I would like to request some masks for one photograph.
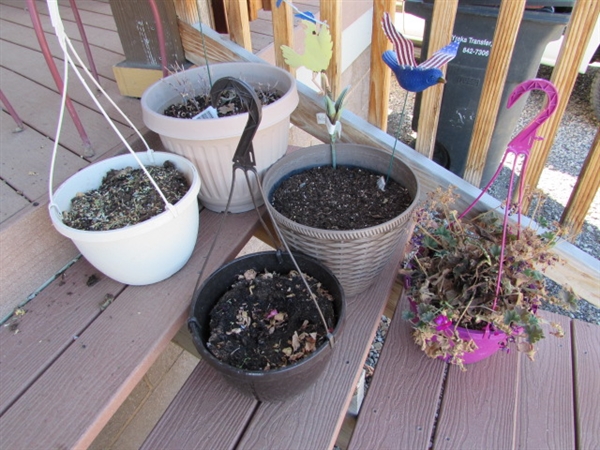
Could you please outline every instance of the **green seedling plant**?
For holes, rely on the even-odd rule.
[[[329,65],[333,54],[333,42],[327,23],[317,20],[311,12],[302,12],[295,7],[291,0],[278,0],[275,6],[279,7],[284,2],[295,11],[295,16],[301,19],[301,25],[305,31],[304,39],[305,49],[304,53],[300,54],[288,46],[282,45],[281,49],[285,62],[294,68],[305,67],[313,73],[312,79],[318,90],[324,97],[325,113],[317,113],[317,123],[326,125],[330,139],[330,146],[332,157],[332,165],[335,170],[337,166],[335,144],[341,136],[341,125],[340,121],[344,106],[344,102],[348,95],[350,86],[344,88],[340,94],[335,98],[331,90],[328,78],[325,72]]]

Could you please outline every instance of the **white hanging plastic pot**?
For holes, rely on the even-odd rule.
[[[122,112],[88,71],[65,32],[56,0],[47,0],[50,17],[63,52],[65,61],[63,78],[64,86],[49,178],[49,211],[52,222],[58,232],[71,239],[85,258],[100,271],[117,281],[132,285],[144,285],[162,281],[181,269],[191,256],[197,239],[199,226],[199,210],[197,197],[201,184],[198,172],[193,164],[184,157],[169,153],[153,151],[128,117]],[[104,231],[90,231],[73,229],[62,222],[62,212],[70,209],[72,199],[76,194],[98,188],[107,172],[112,169],[129,167],[142,168],[165,203],[166,211],[141,223],[119,229]],[[92,164],[69,178],[53,194],[53,176],[66,101],[69,67],[71,67],[98,108],[128,150],[128,154],[114,157]],[[174,205],[170,204],[146,169],[146,165],[161,165],[168,160],[187,178],[190,185],[188,192]],[[85,72],[88,78],[122,116],[139,137],[146,148],[146,152],[135,153],[102,106],[80,72]]]
[[[119,229],[104,231],[88,231],[71,228],[63,223],[60,211],[69,210],[71,199],[78,193],[88,191],[99,187],[108,170],[139,166],[134,156],[130,154],[114,157],[91,165],[66,180],[54,193],[53,202],[50,206],[50,217],[55,228],[63,235],[71,239],[83,256],[97,269],[114,280],[131,285],[145,285],[164,280],[180,270],[190,258],[197,238],[199,227],[199,213],[197,196],[200,189],[200,177],[194,165],[183,157],[163,152],[148,152],[137,155],[144,165],[161,165],[169,159],[182,172],[190,184],[190,189],[178,203],[160,214],[138,224]]]

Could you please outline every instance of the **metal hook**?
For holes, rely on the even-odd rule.
[[[262,116],[262,109],[261,104],[253,88],[243,81],[232,77],[223,77],[215,82],[210,92],[212,104],[217,105],[223,91],[229,89],[234,90],[237,95],[241,100],[248,113],[248,120],[237,147],[233,159],[233,171],[239,168],[245,171],[255,169],[255,159],[252,141],[260,123]]]
[[[537,78],[524,81],[515,88],[511,94],[507,103],[507,108],[511,108],[519,98],[527,92],[534,90],[541,90],[547,94],[547,103],[544,109],[513,139],[508,143],[507,152],[512,152],[516,155],[524,154],[528,154],[536,140],[542,139],[536,135],[539,127],[553,114],[557,107],[558,103],[558,93],[554,85],[548,80]]]

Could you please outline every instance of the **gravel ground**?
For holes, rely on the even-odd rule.
[[[549,221],[559,221],[581,168],[593,141],[599,125],[589,105],[589,95],[592,76],[598,69],[590,68],[587,73],[579,75],[538,186],[548,195],[540,215]],[[597,193],[588,213],[581,233],[574,242],[576,246],[596,258],[600,260],[600,194]],[[391,111],[388,122],[388,133],[395,136],[398,132],[398,126],[405,94],[396,81],[392,80],[390,103]],[[581,299],[577,312],[565,311],[548,304],[547,309],[596,324],[600,324],[600,309]],[[544,102],[544,94],[535,90],[530,95],[520,121],[517,132],[539,112]],[[408,97],[405,116],[402,124],[400,138],[404,143],[409,143],[415,139],[416,135],[411,128],[414,94],[410,93]],[[505,167],[500,176],[491,188],[490,193],[497,198],[505,198],[510,171]],[[549,79],[552,68],[541,66],[537,77]],[[558,290],[558,286],[550,281],[550,290]]]

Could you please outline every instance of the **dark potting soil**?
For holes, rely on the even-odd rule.
[[[254,371],[269,370],[290,365],[302,359],[327,342],[327,333],[317,309],[298,273],[294,271],[287,274],[281,274],[265,272],[258,274],[253,270],[247,270],[214,306],[210,314],[210,337],[207,345],[212,354],[221,361],[239,369]],[[333,298],[314,278],[307,276],[308,283],[326,320],[329,331],[333,329],[337,321],[333,305]]]
[[[231,116],[248,111],[237,94],[233,89],[227,89],[222,92],[218,105],[211,105],[211,99],[209,94],[199,95],[182,103],[178,103],[171,105],[165,109],[163,114],[170,117],[191,119],[210,106],[214,106],[217,111],[219,117]],[[268,105],[283,97],[281,93],[273,89],[264,89],[260,87],[254,89],[262,106]]]
[[[394,218],[406,210],[413,201],[408,189],[390,179],[383,191],[378,188],[377,181],[382,175],[361,168],[339,166],[335,169],[331,166],[323,166],[309,169],[286,179],[276,188],[271,201],[274,208],[287,218],[303,225],[321,229],[336,230],[354,230],[378,225]]]
[[[73,228],[90,231],[103,231],[121,228],[139,223],[151,218],[165,211],[165,203],[141,168],[126,167],[118,170],[114,169],[109,171],[105,176],[100,187],[85,193],[78,193],[71,201],[71,207],[69,211],[63,212],[63,223]],[[188,192],[190,186],[187,180],[171,161],[166,161],[162,166],[146,166],[149,172],[169,202],[174,205]]]

